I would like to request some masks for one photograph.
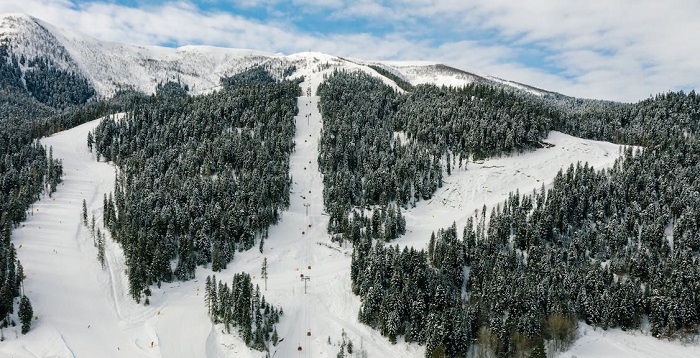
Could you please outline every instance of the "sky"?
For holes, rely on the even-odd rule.
[[[441,0],[213,0],[191,1],[96,0],[92,1],[64,0],[0,0],[0,13],[26,13],[57,26],[105,40],[144,45],[159,45],[173,47],[188,45],[208,45],[253,49],[286,54],[305,51],[317,51],[339,56],[376,60],[422,60],[439,62],[477,74],[494,76],[573,96],[633,102],[667,91],[700,89],[700,1],[692,0]]]

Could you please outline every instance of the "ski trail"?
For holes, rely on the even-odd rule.
[[[277,327],[279,337],[284,340],[269,350],[278,357],[326,357],[335,356],[340,348],[336,345],[344,329],[357,348],[363,341],[370,356],[397,357],[423,356],[423,348],[413,345],[391,345],[388,340],[369,327],[358,322],[357,315],[360,305],[360,299],[351,293],[350,270],[351,251],[331,242],[327,230],[327,216],[324,212],[323,197],[323,180],[318,168],[318,145],[323,124],[318,106],[320,98],[315,95],[318,87],[334,69],[315,71],[314,61],[303,68],[304,81],[300,85],[303,93],[297,102],[299,111],[296,117],[295,150],[290,157],[290,175],[292,179],[289,209],[282,213],[281,222],[271,228],[262,254],[255,249],[238,254],[227,270],[216,276],[230,280],[234,272],[246,271],[253,275],[253,284],[259,284],[266,300],[283,308],[285,313]],[[268,258],[268,290],[264,291],[264,281],[257,277],[264,257]],[[241,339],[220,337],[220,341],[239,342]],[[333,344],[327,343],[329,336]]]
[[[64,174],[63,181],[51,197],[45,196],[32,207],[32,212],[25,223],[13,232],[13,240],[27,275],[24,285],[26,293],[32,301],[36,317],[32,329],[25,339],[12,340],[3,344],[2,352],[17,352],[17,356],[23,356],[22,349],[59,356],[96,357],[124,356],[135,357],[151,356],[134,345],[135,337],[143,335],[144,327],[126,325],[120,306],[125,299],[117,289],[106,295],[119,278],[110,277],[110,273],[102,269],[96,257],[97,252],[88,229],[83,226],[81,212],[84,198],[91,213],[102,212],[102,194],[112,190],[114,182],[114,168],[106,163],[98,163],[88,150],[86,143],[87,133],[98,124],[96,120],[41,140],[42,145],[53,148],[53,157],[62,161]],[[116,255],[108,250],[108,265],[112,265]],[[32,336],[43,341],[47,347],[33,344]],[[59,345],[48,342],[62,342],[65,349],[55,350]],[[139,311],[143,308],[134,304],[134,311]],[[55,347],[48,351],[44,351],[49,345]],[[101,220],[97,220],[97,227],[101,227]]]

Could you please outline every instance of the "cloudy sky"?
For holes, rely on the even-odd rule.
[[[201,44],[291,53],[309,50],[367,59],[432,60],[477,73],[491,75],[579,97],[636,101],[664,91],[700,89],[700,0],[530,0],[526,1],[494,0],[222,0],[183,1],[103,0],[89,1],[67,0],[0,0],[0,13],[24,12],[53,24],[102,39],[136,44],[174,46]]]

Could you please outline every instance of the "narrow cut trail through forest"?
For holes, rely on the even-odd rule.
[[[317,87],[332,70],[315,72],[312,65],[308,65],[301,71],[305,79],[300,85],[303,93],[298,100],[299,112],[295,119],[296,123],[295,149],[290,158],[290,175],[292,179],[289,210],[283,213],[281,222],[271,228],[262,253],[255,249],[238,254],[230,266],[236,267],[233,272],[247,271],[254,276],[253,283],[259,285],[267,301],[282,306],[284,313],[277,327],[281,342],[270,350],[273,357],[333,357],[337,355],[343,329],[357,351],[365,349],[369,356],[400,357],[423,355],[423,348],[413,345],[391,345],[388,340],[372,329],[359,323],[357,316],[361,299],[351,293],[350,266],[352,248],[331,242],[327,230],[328,216],[324,213],[322,176],[317,165],[319,139],[323,124],[318,107],[319,97],[315,95]],[[259,276],[264,256],[268,261],[267,291],[264,290],[265,283]]]

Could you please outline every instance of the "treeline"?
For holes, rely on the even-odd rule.
[[[297,69],[296,65],[287,66],[282,64],[282,62],[272,61],[264,64],[252,66],[240,72],[233,75],[221,78],[220,82],[223,87],[246,85],[273,84],[278,82],[278,80],[282,80],[293,74]]]
[[[4,340],[4,334],[1,329],[17,325],[11,315],[15,312],[15,299],[21,296],[18,314],[18,317],[22,326],[21,329],[22,334],[26,334],[30,329],[33,313],[30,301],[24,294],[22,283],[24,279],[24,271],[22,265],[17,257],[16,251],[10,240],[11,238],[12,222],[7,213],[3,212],[0,218],[0,329],[0,341]]]
[[[406,230],[406,221],[402,214],[400,207],[393,203],[375,206],[369,213],[364,210],[355,210],[347,219],[341,220],[338,228],[342,232],[333,236],[332,240],[342,244],[347,241],[354,245],[360,242],[363,237],[367,237],[384,242],[389,242],[404,234]]]
[[[374,205],[386,205],[390,202],[396,202],[405,207],[414,197],[429,196],[442,182],[439,158],[428,149],[402,142],[394,136],[395,129],[392,118],[398,104],[398,95],[389,87],[369,75],[336,72],[319,86],[320,108],[323,119],[323,128],[319,145],[319,156],[318,161],[324,184],[323,195],[325,207],[330,216],[328,229],[331,234],[348,232],[350,223],[347,216],[353,208]]]
[[[112,237],[121,243],[126,257],[131,294],[138,302],[143,294],[150,294],[148,286],[177,279],[186,280],[193,277],[197,265],[211,264],[215,271],[225,268],[237,250],[246,250],[258,243],[262,249],[269,225],[277,223],[281,211],[289,206],[289,156],[294,147],[294,117],[297,113],[296,98],[301,91],[295,82],[285,81],[279,83],[227,86],[224,90],[207,95],[192,97],[159,92],[144,102],[138,103],[120,120],[105,120],[97,127],[93,136],[97,157],[112,161],[120,168],[113,195],[105,199],[105,215]],[[176,259],[176,270],[171,270],[170,261]]]
[[[268,70],[261,66],[254,66],[231,76],[221,78],[220,83],[225,87],[229,87],[239,85],[264,84],[272,84],[277,82],[277,81]]]
[[[552,189],[539,191],[527,196],[512,194],[502,207],[495,208],[488,219],[483,215],[477,225],[470,219],[459,239],[455,225],[432,236],[427,252],[372,245],[370,240],[361,240],[353,255],[352,268],[353,291],[363,298],[360,320],[378,329],[392,340],[398,335],[405,335],[406,340],[426,344],[429,353],[445,351],[449,357],[463,355],[470,349],[467,343],[475,339],[481,349],[486,349],[496,355],[516,355],[529,352],[543,339],[551,340],[553,349],[564,349],[575,337],[576,322],[580,320],[602,328],[638,329],[643,321],[648,320],[650,333],[657,337],[692,337],[697,334],[700,321],[700,249],[697,195],[691,194],[699,189],[692,181],[700,167],[697,140],[676,143],[674,151],[651,148],[633,155],[631,151],[611,169],[597,172],[588,166],[577,165],[557,174]],[[416,323],[427,319],[428,324],[415,328]]]
[[[413,90],[414,86],[410,83],[392,72],[379,65],[367,65],[372,69],[381,75],[391,80],[396,83],[398,87],[404,90],[409,92]]]
[[[546,137],[560,114],[532,95],[477,83],[472,83],[461,88],[439,87],[432,85],[420,85],[405,97],[394,117],[396,130],[405,131],[409,140],[425,145],[433,145],[439,150],[438,154],[447,156],[445,168],[449,173],[450,155],[460,168],[462,161],[482,159],[540,147],[542,139]]]
[[[40,57],[35,59],[27,61],[28,69],[24,74],[27,91],[40,102],[52,107],[61,109],[72,106],[84,103],[96,95],[96,92],[86,79],[77,74],[60,70],[50,64],[48,60]]]
[[[646,146],[656,144],[668,138],[697,133],[700,122],[700,97],[694,90],[686,94],[681,91],[660,94],[634,104],[569,98],[565,99],[558,99],[546,98],[545,102],[562,113],[561,120],[557,122],[556,129],[577,136],[591,139],[602,140],[625,144]]]
[[[376,329],[389,338],[390,342],[396,343],[399,336],[403,336],[406,342],[415,342],[426,346],[426,356],[431,356],[436,353],[451,357],[464,356],[468,352],[473,336],[474,313],[467,310],[468,306],[461,301],[460,285],[455,287],[448,277],[429,265],[426,253],[412,248],[401,249],[397,246],[386,246],[378,241],[374,246],[370,237],[361,234],[361,239],[355,246],[352,258],[351,270],[352,288],[353,292],[361,297],[362,303],[358,316],[360,321]]]
[[[234,275],[231,286],[222,281],[217,281],[216,276],[207,276],[205,287],[205,303],[207,307],[209,316],[214,324],[223,323],[228,334],[232,331],[230,327],[237,328],[241,337],[248,346],[259,351],[269,351],[269,342],[276,346],[279,338],[275,326],[283,312],[281,308],[277,308],[266,302],[265,297],[261,294],[258,284],[254,288],[249,274],[243,272]]]

